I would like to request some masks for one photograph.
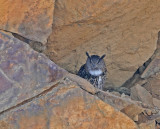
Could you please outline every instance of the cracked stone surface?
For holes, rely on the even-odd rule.
[[[68,80],[63,80],[53,89],[43,96],[37,98],[31,102],[28,103],[16,108],[15,110],[8,112],[4,114],[0,115],[0,127],[5,127],[2,129],[11,129],[9,128],[16,129],[18,128],[23,129],[48,129],[46,128],[55,129],[91,129],[89,128],[96,129],[101,129],[105,128],[110,129],[137,129],[136,124],[128,117],[122,113],[116,110],[108,104],[105,103],[96,97],[83,90],[79,87],[75,85],[71,80],[67,79]]]
[[[160,34],[159,30],[160,26],[160,1],[156,0],[147,0],[143,1],[137,0],[116,0],[112,1],[108,0],[69,0],[71,1],[59,0],[47,1],[43,0],[27,1],[17,0],[13,1],[5,0],[1,0],[0,3],[0,129],[72,129],[76,128],[81,129],[100,129],[104,128],[111,129],[138,129],[137,125],[141,129],[151,129],[155,128],[155,119],[158,123],[160,116],[160,71],[159,67],[160,61]],[[66,70],[75,73],[79,70],[80,66],[85,63],[86,59],[85,51],[87,51],[91,54],[106,55],[105,61],[107,65],[108,73],[106,86],[113,87],[117,90],[127,80],[131,77],[139,67],[143,65],[137,74],[137,76],[133,76],[133,82],[129,85],[140,84],[143,88],[133,90],[138,101],[131,100],[133,93],[130,98],[124,94],[120,95],[117,91],[113,94],[95,89],[90,83],[83,79],[67,72]],[[130,91],[122,87],[121,91],[125,91],[129,95]],[[44,52],[51,60],[44,55],[37,52]],[[147,59],[151,59],[151,64],[147,64]],[[65,68],[65,70],[58,66]]]
[[[0,112],[5,111],[5,110],[17,105],[18,104],[39,94],[51,87],[64,77],[67,72],[59,67],[45,56],[46,55],[40,54],[38,53],[33,50],[25,43],[21,41],[16,39],[12,36],[7,33],[1,32],[0,33],[0,102]]]
[[[143,87],[144,87],[151,93],[153,97],[158,99],[159,101],[160,99],[160,73],[156,73],[158,74],[154,75],[147,79],[147,80]]]
[[[93,129],[101,128],[114,129],[138,129],[138,125],[133,121],[137,115],[141,114],[145,110],[140,102],[136,102],[132,101],[128,98],[119,97],[103,91],[96,89],[87,81],[60,68],[45,56],[33,50],[25,43],[15,38],[8,33],[0,32],[0,97],[1,101],[0,114],[0,128],[7,129],[19,129],[36,129],[43,128],[41,129],[49,128],[54,129],[56,128],[61,129],[66,128],[71,129],[75,128],[84,129],[94,128]]]
[[[85,63],[87,56],[86,58],[85,52],[87,51],[91,54],[96,54],[101,55],[106,54],[105,62],[106,62],[108,70],[107,85],[110,86],[120,86],[133,75],[138,68],[146,61],[151,57],[155,50],[157,46],[157,35],[159,31],[160,25],[160,11],[159,4],[160,6],[160,1],[154,0],[147,0],[143,1],[135,0],[134,1],[128,0],[116,0],[112,1],[106,0],[95,0],[94,2],[91,0],[81,0],[77,1],[73,0],[67,1],[61,0],[57,0],[55,3],[54,19],[53,26],[53,31],[48,40],[46,52],[45,52],[55,63],[73,73],[76,73],[79,69],[81,65]]]
[[[137,129],[137,125],[128,117],[119,111],[115,110],[113,107],[99,99],[96,95],[92,95],[99,91],[94,88],[94,87],[85,80],[75,76],[77,75],[68,74],[68,72],[60,68],[45,56],[33,50],[25,43],[15,38],[8,33],[0,32],[0,97],[1,101],[0,112],[0,128],[7,129],[18,129],[16,128],[25,129],[30,129],[49,128],[53,129],[56,128],[60,129],[63,128],[74,129],[72,128],[86,129],[91,127],[94,129],[107,127],[109,129]]]
[[[143,87],[137,84],[137,85],[131,88],[131,98],[134,100],[143,102],[143,103],[148,105],[153,106],[153,99],[151,94]]]
[[[151,127],[155,127],[155,119],[156,120],[160,118],[160,110],[155,107],[151,106],[148,104],[142,103],[144,102],[136,101],[132,100],[126,96],[120,97],[119,97],[108,92],[100,91],[97,94],[98,97],[106,103],[111,105],[116,109],[122,112],[134,121],[136,121],[136,123],[140,129],[153,129],[155,128],[150,128],[151,125],[154,125],[154,126]],[[152,124],[150,125],[149,123],[151,122]]]
[[[0,29],[16,33],[32,40],[37,41],[44,43],[48,42],[47,41],[47,39],[50,34],[52,30],[53,16],[54,4],[54,0],[33,0],[35,1],[29,0],[25,1],[21,0],[16,0],[12,1],[8,0],[1,0],[0,3],[1,8],[0,9]]]
[[[156,73],[160,72],[160,54],[157,54],[155,57],[148,66],[145,70],[141,76],[141,78],[145,79],[148,78]]]

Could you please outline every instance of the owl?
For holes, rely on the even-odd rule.
[[[107,71],[105,63],[103,58],[105,57],[105,54],[102,56],[101,57],[97,55],[91,55],[91,56],[87,53],[89,52],[86,52],[87,58],[87,60],[85,64],[81,66],[80,70],[79,70],[77,75],[87,80],[95,87],[99,89],[103,90],[104,84],[106,79]]]

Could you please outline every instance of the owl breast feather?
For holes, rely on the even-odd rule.
[[[99,76],[103,73],[102,70],[89,70],[89,73],[93,76]]]

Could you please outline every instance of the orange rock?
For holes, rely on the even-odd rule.
[[[153,121],[147,121],[149,122],[139,124],[139,129],[157,129],[155,126],[155,120],[151,120]]]
[[[121,110],[121,112],[125,113],[127,116],[130,117],[131,119],[134,120],[135,117],[138,117],[138,116],[141,112],[143,112],[144,109],[141,107],[135,104],[136,105],[132,104],[128,106]],[[138,118],[137,118],[138,119]],[[137,121],[138,121],[138,120]]]
[[[145,104],[152,106],[153,106],[153,99],[151,94],[143,87],[138,84],[136,85],[135,86],[131,88],[131,99],[138,101],[140,101]]]
[[[55,88],[44,95],[38,98],[34,99],[30,102],[22,105],[9,112],[7,112],[3,115],[0,116],[0,128],[5,127],[2,129],[9,129],[10,126],[15,129],[18,127],[21,129],[44,129],[48,128],[53,129],[76,129],[74,128],[81,129],[100,129],[104,128],[111,129],[137,129],[136,124],[128,117],[120,112],[115,110],[114,108],[107,104],[103,102],[99,99],[83,90],[78,87],[71,84],[71,81],[69,85],[65,80]]]
[[[94,2],[91,0],[82,0],[74,1],[76,0],[65,1],[59,0],[55,2],[56,7],[54,13],[53,31],[49,38],[47,45],[47,49],[45,53],[53,60],[62,67],[74,73],[78,71],[81,65],[85,63],[86,59],[85,51],[88,51],[92,54],[96,54],[101,55],[106,53],[106,57],[105,59],[107,66],[109,74],[108,75],[108,82],[114,86],[119,86],[121,85],[132,76],[139,66],[143,65],[144,62],[150,58],[156,48],[157,40],[157,36],[160,26],[160,13],[154,13],[160,11],[159,5],[160,1],[155,0],[151,1],[147,0],[145,1],[133,0],[135,1],[127,0],[116,0],[112,1],[106,0],[94,0]]]
[[[33,0],[35,1],[29,0],[28,1],[18,0],[13,1],[7,0],[1,0],[0,3],[0,29],[1,29],[15,33],[17,33],[23,36],[32,40],[33,40],[45,43],[52,30],[53,15],[54,5],[54,0],[47,0],[49,1],[41,0]]]
[[[0,32],[0,52],[1,50],[0,59],[0,101],[1,99],[0,106],[0,112],[4,112],[3,111],[8,109],[33,97],[34,97],[48,89],[54,84],[55,84],[65,76],[68,72],[61,68],[51,61],[44,55],[36,52],[31,49],[27,44],[21,41],[16,39],[12,36],[11,36],[6,33]]]

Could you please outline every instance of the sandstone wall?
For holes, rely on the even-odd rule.
[[[62,67],[71,72],[76,73],[82,64],[84,64],[86,59],[85,52],[87,51],[91,54],[96,54],[101,55],[105,53],[107,56],[105,59],[108,70],[108,79],[107,84],[113,86],[119,86],[129,79],[137,69],[140,66],[151,56],[156,48],[157,36],[160,26],[160,7],[159,9],[160,2],[157,0],[147,0],[143,1],[135,0],[134,1],[128,0],[116,0],[112,1],[108,0],[98,0],[94,1],[90,0],[82,0],[76,1],[72,0],[68,1],[58,0],[56,2],[52,1],[46,1],[42,0],[38,1],[29,1],[25,2],[21,0],[17,0],[13,2],[1,0],[0,5],[0,30],[10,31],[12,33],[16,33],[28,39],[40,42],[47,46],[47,48],[44,52],[49,58]]]
[[[79,70],[80,66],[85,63],[86,57],[85,53],[87,50],[90,54],[107,55],[105,61],[107,65],[108,73],[107,86],[119,87],[134,74],[138,67],[150,58],[157,48],[157,41],[160,24],[160,1],[156,0],[133,0],[135,1],[127,0],[77,0],[62,0],[50,1],[40,0],[30,1],[16,0],[12,1],[6,0],[0,0],[0,128],[5,129],[16,128],[26,129],[41,128],[66,128],[71,129],[76,127],[82,129],[90,128],[127,129],[145,128],[154,128],[160,124],[158,117],[160,117],[159,74],[151,76],[159,71],[159,55],[156,55],[141,76],[139,75],[140,80],[135,81],[138,85],[137,89],[142,92],[135,92],[133,83],[130,84],[131,90],[131,97],[114,90],[113,94],[95,89],[89,82],[74,75],[69,74],[66,70],[70,72],[75,73]],[[130,95],[130,90],[122,86],[121,88],[128,91]],[[148,95],[151,99],[148,105]],[[44,53],[35,52],[34,50],[39,51]],[[51,60],[44,55],[45,53]],[[136,101],[131,100],[133,97]],[[134,98],[133,92],[136,94]]]
[[[147,0],[143,1],[135,0],[134,1],[128,0],[116,0],[112,1],[106,0],[98,0],[94,1],[90,0],[84,1],[85,0],[75,1],[74,0],[68,1],[58,0],[55,4],[54,17],[53,26],[53,30],[48,40],[46,53],[53,60],[58,64],[71,72],[76,73],[82,64],[84,64],[86,60],[85,52],[87,51],[91,54],[96,54],[101,55],[105,53],[107,55],[105,59],[107,65],[108,71],[108,85],[117,86],[122,85],[125,81],[129,79],[137,69],[140,66],[151,56],[156,48],[157,39],[157,35],[160,27],[160,10],[159,8],[160,2],[156,0]]]
[[[44,55],[34,51],[28,45],[21,41],[20,41],[9,34],[8,33],[0,32],[0,48],[1,52],[0,57],[0,129],[76,129],[91,129],[89,128],[98,129],[104,128],[111,129],[137,129],[137,126],[134,121],[121,112],[114,109],[115,108],[99,99],[95,94],[97,91],[90,83],[83,79],[79,77],[78,80],[82,82],[81,85],[83,88],[80,87],[78,81],[76,82],[74,78],[76,75],[69,76],[69,73],[55,64]],[[83,87],[87,87],[85,91]]]
[[[52,0],[44,1],[46,0],[33,0],[35,1],[29,0],[25,1],[21,0],[16,0],[12,1],[8,0],[1,0],[0,3],[0,29],[12,32],[13,33],[17,33],[29,39],[37,41],[44,43],[46,42],[48,37],[52,30],[53,15],[54,5],[54,1]]]

